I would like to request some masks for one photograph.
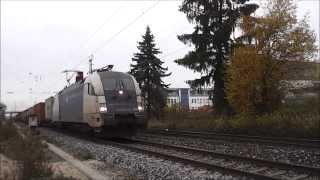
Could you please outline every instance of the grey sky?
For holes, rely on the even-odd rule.
[[[48,97],[66,85],[65,76],[60,72],[66,69],[79,69],[87,72],[88,66],[88,57],[92,52],[94,56],[94,67],[100,67],[106,64],[115,64],[114,70],[121,71],[128,71],[132,55],[137,51],[136,46],[147,25],[149,25],[159,48],[163,52],[161,56],[172,75],[164,80],[174,87],[188,87],[184,80],[191,79],[197,76],[193,72],[175,64],[174,59],[182,57],[189,48],[176,39],[176,35],[192,31],[192,26],[187,20],[184,14],[177,10],[182,1],[138,1],[20,1],[1,1],[1,49],[2,71],[2,101],[8,105],[9,110],[16,109],[21,110]],[[316,31],[319,37],[319,1],[298,1],[298,17],[302,17],[305,13],[309,12],[311,28]]]

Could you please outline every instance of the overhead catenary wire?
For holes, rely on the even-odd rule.
[[[157,2],[150,6],[144,11],[134,19],[123,27],[112,36],[102,43],[102,45],[95,49],[92,54],[96,53],[97,52],[107,45],[109,43],[116,37],[131,26],[135,23],[144,15],[156,6],[160,1],[160,0],[157,1]],[[89,57],[87,57],[83,59],[72,69],[76,69]],[[76,74],[74,72],[71,77],[72,77]]]
[[[88,57],[86,57],[82,59],[80,63],[78,63],[75,69],[78,68],[81,64],[81,63],[83,60],[87,60]],[[54,85],[58,83],[61,79],[57,79],[57,80],[53,82],[55,83],[51,83],[49,84]],[[74,73],[73,72],[70,79],[72,79],[72,77],[76,74]],[[54,91],[52,92],[57,92],[55,91]],[[47,87],[47,89],[48,89],[48,88]]]
[[[94,37],[107,23],[111,21],[109,20],[112,20],[115,15],[124,7],[122,6],[118,7],[112,14],[112,15],[107,18],[104,22],[104,23],[99,26],[94,33],[93,32],[85,42],[86,43]]]
[[[85,46],[103,27],[105,27],[106,24],[110,22],[117,13],[119,13],[119,12],[123,7],[124,6],[119,6],[111,15],[107,17],[105,21],[99,26],[98,27],[93,33],[89,36],[88,37],[85,41],[82,42],[84,43],[80,43],[83,45],[78,46],[80,47],[75,50],[76,51]]]
[[[112,36],[102,43],[101,46],[100,46],[93,51],[92,53],[96,53],[103,48],[108,44],[116,37],[121,33],[138,21],[138,20],[152,9],[161,1],[159,0],[157,2],[150,6],[144,11],[139,15],[132,21],[127,24]]]
[[[92,54],[96,53],[97,52],[107,45],[109,43],[117,36],[127,29],[135,23],[144,15],[156,6],[160,1],[160,0],[157,1],[157,2],[150,6],[144,11],[139,15],[132,21],[127,24],[118,31],[112,36],[102,43],[102,45],[95,49]],[[87,56],[81,60],[80,61],[73,69],[75,69],[79,67],[86,59],[87,61],[88,56]]]
[[[111,21],[109,20],[112,20],[115,15],[123,8],[123,6],[119,6],[111,15],[107,17],[105,21],[97,28],[96,29],[85,41],[83,41],[82,45],[79,46],[75,51],[79,50],[80,49],[86,45],[102,28],[109,22]],[[74,67],[78,68],[81,64],[83,61],[87,59],[87,57],[83,58],[82,57],[81,63],[78,64]],[[56,84],[60,79],[58,79],[52,84]],[[70,53],[69,56],[70,58]],[[73,74],[72,77],[74,76]]]
[[[160,1],[161,0],[157,0],[155,3],[150,6],[134,19],[127,24],[123,27],[117,32],[112,36],[102,43],[99,47],[94,50],[92,54],[95,53],[96,53],[108,44],[116,37],[127,29],[135,23],[148,12],[156,6]],[[76,69],[84,62],[88,59],[88,56],[84,57],[82,57],[79,63],[75,65],[72,69]],[[98,27],[96,31],[90,36],[86,42],[87,42],[106,24],[108,20],[106,20],[102,25]],[[117,12],[118,10],[112,15],[107,19],[109,19],[114,16]],[[71,79],[75,74],[74,72],[71,76]],[[53,84],[55,84],[60,80],[58,80]]]

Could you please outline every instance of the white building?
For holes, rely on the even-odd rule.
[[[170,107],[174,106],[172,105],[177,105],[191,110],[192,109],[197,109],[203,106],[212,106],[212,101],[209,96],[209,91],[212,89],[203,89],[200,91],[188,88],[171,88],[169,89],[168,90],[167,105]]]

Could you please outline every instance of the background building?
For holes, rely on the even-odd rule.
[[[320,94],[320,63],[316,62],[291,61],[287,63],[286,64],[286,70],[291,73],[287,73],[289,74],[284,78],[284,81],[288,83],[288,88],[289,86],[288,92],[287,92],[285,101],[300,102],[302,102],[307,99],[311,99],[318,100],[319,102]]]
[[[5,115],[6,106],[4,104],[0,103],[0,120],[4,119]]]
[[[169,107],[176,106],[174,105],[179,106],[183,108],[189,109],[191,110],[198,109],[203,106],[212,106],[212,101],[209,96],[209,91],[212,89],[202,89],[201,91],[189,88],[169,88],[168,91],[167,104]]]

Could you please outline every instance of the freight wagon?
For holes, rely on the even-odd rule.
[[[83,73],[77,71],[76,82],[63,89],[53,97],[50,97],[43,102],[39,103],[18,115],[26,122],[31,118],[36,117],[39,125],[48,124],[60,127],[65,126],[72,126],[80,129],[86,129],[91,132],[104,134],[110,137],[133,135],[138,129],[145,127],[147,122],[144,115],[143,103],[139,86],[134,77],[127,73],[111,71],[109,68],[102,68],[91,73],[85,78],[83,78]]]
[[[44,123],[45,119],[45,103],[41,102],[37,104],[32,107],[31,111],[31,115],[35,116],[35,117],[37,120],[39,125],[42,125]]]
[[[52,121],[53,115],[53,109],[54,101],[54,97],[50,97],[46,99],[45,102],[45,120],[43,120],[47,123],[51,121]]]
[[[16,118],[17,120],[22,122],[26,124],[29,124],[30,117],[31,118],[36,120],[38,125],[41,125],[45,123],[45,103],[41,102],[25,110],[17,115]]]

